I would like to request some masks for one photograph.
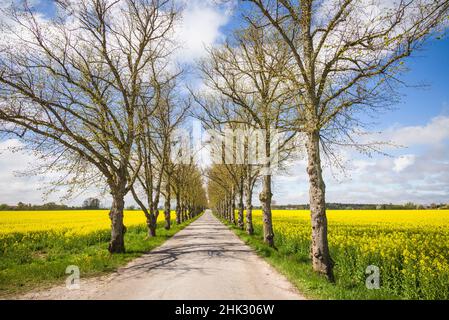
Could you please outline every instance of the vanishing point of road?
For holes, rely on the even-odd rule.
[[[202,216],[154,250],[134,260],[127,265],[110,275],[101,277],[85,279],[81,278],[80,289],[74,290],[68,290],[65,286],[55,287],[48,290],[29,293],[20,298],[33,299],[141,299],[149,300],[154,299],[227,300],[245,299],[252,300],[291,300],[304,298],[289,281],[275,270],[215,217],[208,209]]]

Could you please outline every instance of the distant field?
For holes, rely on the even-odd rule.
[[[50,231],[63,233],[68,236],[83,234],[83,235],[104,230],[110,230],[110,220],[108,214],[109,210],[73,211],[69,210],[67,211],[0,211],[0,242],[3,235],[14,233],[21,233]],[[134,226],[144,224],[146,220],[142,211],[125,211],[124,216],[124,224],[127,226]],[[158,221],[162,221],[164,218],[163,214],[159,214]]]
[[[396,211],[368,210],[364,211],[352,210],[329,210],[328,214],[329,228],[329,241],[338,284],[340,288],[357,291],[360,298],[368,293],[365,287],[365,270],[370,264],[379,267],[381,272],[381,290],[368,292],[372,296],[378,296],[414,299],[449,299],[449,210],[412,210]],[[273,210],[273,219],[276,244],[283,255],[302,261],[308,260],[311,234],[310,215],[308,211]],[[260,235],[262,225],[261,210],[253,212],[256,230]],[[352,298],[351,294],[343,291],[336,293],[342,298]]]
[[[22,211],[0,212],[0,296],[17,292],[25,291],[34,287],[59,282],[66,277],[65,270],[68,265],[79,265],[82,277],[113,270],[119,266],[161,244],[169,237],[184,227],[188,222],[181,225],[172,225],[171,230],[167,231],[163,228],[164,215],[160,214],[158,220],[157,238],[147,239],[147,229],[143,212],[139,211],[125,211],[124,220],[128,230],[125,237],[126,254],[110,255],[107,250],[108,242],[110,238],[110,222],[107,209],[96,211]],[[172,213],[172,223],[174,218],[174,213]]]

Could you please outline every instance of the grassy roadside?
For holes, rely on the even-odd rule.
[[[193,219],[178,225],[172,223],[171,230],[165,230],[162,222],[158,223],[157,237],[147,239],[147,230],[145,225],[129,227],[125,236],[126,253],[110,255],[107,250],[110,232],[107,230],[85,236],[72,238],[53,237],[46,234],[36,235],[32,240],[22,241],[17,249],[13,249],[14,243],[4,245],[9,249],[2,252],[0,262],[0,298],[5,298],[39,288],[44,289],[57,284],[61,284],[68,276],[65,272],[68,265],[75,265],[79,267],[82,278],[97,276],[114,271],[119,267],[125,265],[130,261],[159,246],[199,217]]]
[[[318,275],[312,271],[310,257],[299,252],[293,253],[282,244],[277,244],[277,251],[263,243],[262,228],[255,224],[255,234],[251,237],[244,231],[226,221],[219,219],[226,225],[244,242],[256,251],[255,252],[293,283],[304,296],[309,299],[355,300],[370,300],[399,299],[401,298],[383,289],[377,290],[368,290],[363,283],[356,285],[353,283],[344,283],[338,276],[338,268],[336,274],[336,284],[329,283],[325,278]]]

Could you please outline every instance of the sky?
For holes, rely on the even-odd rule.
[[[327,165],[324,169],[328,202],[353,203],[400,203],[413,202],[423,204],[449,202],[449,37],[441,40],[433,39],[421,50],[405,61],[409,71],[400,78],[410,86],[400,88],[402,100],[392,110],[378,116],[373,131],[383,131],[372,135],[379,138],[395,142],[401,148],[388,148],[384,150],[388,155],[377,155],[370,158],[353,150],[342,150],[347,169],[343,172]],[[183,25],[177,34],[183,43],[183,50],[178,55],[179,62],[192,65],[196,60],[205,56],[205,47],[222,42],[239,23],[240,15],[238,10],[233,10],[231,5],[219,6],[210,1],[192,0],[183,0],[185,5],[185,13]],[[30,203],[40,203],[48,201],[59,201],[59,194],[54,194],[44,199],[43,194],[46,177],[31,177],[18,174],[36,160],[31,154],[11,152],[7,147],[20,145],[18,140],[0,140],[0,203],[14,204],[20,201]],[[273,193],[276,204],[296,204],[308,202],[308,186],[304,160],[298,160],[285,172],[274,177]],[[36,7],[50,17],[54,9],[50,0],[33,0]],[[80,205],[85,197],[100,195],[94,190],[89,190],[77,198],[70,200],[69,204]],[[133,204],[129,196],[126,204]],[[103,202],[108,202],[108,198],[103,198]]]

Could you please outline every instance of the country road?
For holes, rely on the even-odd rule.
[[[19,298],[32,299],[174,299],[209,299],[305,299],[286,279],[259,257],[232,232],[207,210],[201,217],[167,241],[161,246],[133,261],[113,274],[106,276],[81,280],[80,289],[76,290],[69,290],[62,286],[56,287],[43,291],[29,293]]]

